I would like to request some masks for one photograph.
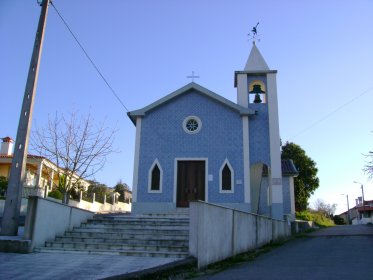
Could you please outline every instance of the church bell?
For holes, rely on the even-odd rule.
[[[262,101],[259,94],[257,92],[255,95],[254,101],[252,102],[257,103],[262,103]]]
[[[259,93],[264,93],[266,92],[261,89],[261,85],[259,84],[255,84],[254,86],[253,84],[253,89],[248,93],[255,93],[255,97],[253,102],[256,103],[262,103],[262,101],[260,97]]]

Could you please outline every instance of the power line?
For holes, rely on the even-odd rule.
[[[60,13],[51,1],[51,4],[62,21],[72,36],[92,65],[98,73],[110,90],[126,111],[129,112],[129,111],[111,86],[96,65],[93,60],[88,54],[87,52],[77,38],[77,36],[73,33],[71,29]],[[151,127],[151,128],[155,134],[159,137],[159,139],[166,143],[168,143],[164,137],[164,136],[159,133],[154,127]]]
[[[358,99],[369,92],[373,89],[373,87],[371,87],[369,88],[345,103],[341,105],[323,117],[316,121],[312,124],[301,131],[297,134],[292,137],[293,138],[295,138],[309,130],[317,125],[322,122],[329,118],[337,112]]]
[[[65,20],[57,9],[52,1],[50,3],[70,33],[78,45],[92,65],[96,71],[108,87],[113,95],[114,95],[119,102],[126,111],[127,112],[129,111],[117,94],[113,88],[111,86],[107,80],[97,66],[79,41],[76,35],[74,34],[69,26]]]

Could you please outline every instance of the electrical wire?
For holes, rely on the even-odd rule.
[[[369,92],[373,89],[373,87],[371,87],[369,88],[345,103],[341,105],[323,117],[316,121],[312,124],[301,131],[297,134],[292,137],[292,138],[296,138],[317,125],[322,122],[329,118],[336,113],[348,105],[352,103],[361,97]]]
[[[69,32],[72,36],[91,64],[102,79],[115,97],[121,105],[126,111],[126,112],[130,111],[128,109],[119,97],[118,95],[112,87],[99,69],[93,60],[79,41],[77,37],[67,23],[55,6],[53,2],[51,1],[50,3],[68,30]]]

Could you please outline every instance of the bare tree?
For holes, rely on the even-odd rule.
[[[322,199],[317,199],[314,204],[315,211],[318,212],[322,213],[326,216],[330,218],[333,217],[334,214],[336,210],[337,206],[337,204],[329,204],[325,203]]]
[[[32,134],[31,141],[31,147],[39,154],[55,163],[58,167],[57,174],[59,181],[59,186],[64,195],[63,203],[68,203],[69,192],[80,189],[81,181],[90,178],[104,167],[108,155],[113,152],[113,145],[115,130],[110,130],[102,124],[101,126],[95,126],[90,113],[87,117],[78,117],[77,112],[72,112],[67,118],[62,114],[56,113],[52,120],[49,116],[47,127],[40,129],[35,129]]]
[[[370,150],[369,154],[365,155],[365,156],[368,160],[366,164],[363,169],[364,172],[368,175],[369,179],[373,179],[373,152],[371,151]]]

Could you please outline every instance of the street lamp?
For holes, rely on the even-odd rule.
[[[346,195],[347,201],[347,205],[348,209],[347,214],[347,223],[350,224],[350,214],[349,201],[348,194],[340,194],[342,195]]]
[[[363,184],[359,182],[355,181],[353,181],[353,183],[360,184],[361,185],[362,195],[362,206],[364,206],[364,191]]]

